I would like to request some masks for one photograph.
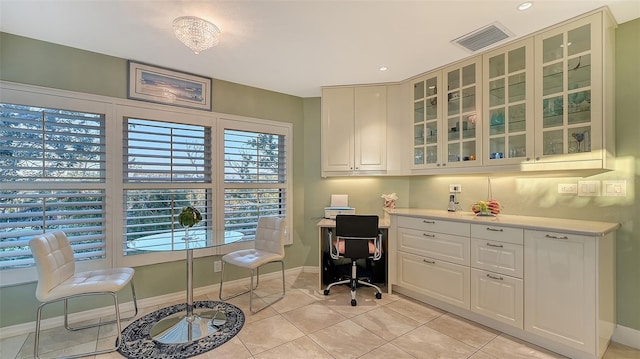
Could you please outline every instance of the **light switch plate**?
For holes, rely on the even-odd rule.
[[[594,181],[591,180],[587,181],[578,181],[578,196],[600,196],[600,181]]]
[[[623,197],[626,196],[626,180],[602,180],[602,195],[605,196]]]

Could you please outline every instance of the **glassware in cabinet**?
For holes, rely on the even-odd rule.
[[[483,165],[493,165],[518,163],[530,160],[533,154],[534,143],[533,132],[534,127],[533,106],[533,39],[527,39],[484,54],[484,78],[483,83],[485,87],[484,108],[483,139],[485,143],[483,153]]]

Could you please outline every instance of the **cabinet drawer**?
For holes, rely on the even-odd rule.
[[[486,239],[488,240],[523,245],[524,231],[522,228],[515,228],[491,225],[492,224],[471,224],[471,237],[476,238]]]
[[[470,236],[470,224],[468,223],[448,221],[436,219],[410,217],[398,216],[398,226],[401,227],[414,229],[448,234],[462,236]]]
[[[471,311],[478,313],[493,319],[513,326],[522,329],[523,325],[523,280],[490,272],[476,269],[471,269]]]
[[[469,254],[470,238],[445,234],[441,233],[403,228],[398,228],[398,250],[412,254],[420,255],[463,265],[469,265]]]
[[[398,274],[398,284],[437,299],[465,309],[469,310],[470,296],[470,267],[458,265],[446,262],[404,253],[399,253],[397,266]]]
[[[523,246],[514,244],[475,238],[471,238],[471,267],[487,270],[519,278],[523,277]]]

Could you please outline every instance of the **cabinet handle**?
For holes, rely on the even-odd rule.
[[[545,235],[546,238],[557,239],[561,239],[565,240],[569,239],[568,236],[562,236],[562,237],[546,234],[548,235]]]
[[[435,221],[423,220],[423,223],[428,224],[433,224],[437,223]]]
[[[491,247],[502,248],[503,248],[503,245],[499,244],[501,245],[490,244],[492,243],[487,242],[486,245]]]
[[[430,264],[435,264],[435,261],[434,261],[423,259],[423,262]]]
[[[496,229],[497,228],[486,227],[486,230],[490,231],[503,232],[503,229],[502,228]]]
[[[436,235],[432,234],[423,233],[423,236],[428,237],[435,238],[435,236]]]
[[[486,274],[487,277],[491,279],[498,280],[502,280],[505,278],[498,276],[493,276],[490,274]]]

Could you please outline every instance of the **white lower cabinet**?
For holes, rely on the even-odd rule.
[[[614,295],[607,288],[614,285],[608,281],[615,280],[614,257],[614,244],[612,234],[603,238],[542,231],[525,230],[525,330],[535,334],[600,357],[606,348],[606,342],[611,336],[615,322],[614,303]]]
[[[395,215],[391,220],[390,237],[390,280],[391,288],[452,312],[518,337],[569,357],[579,359],[597,359],[603,356],[616,325],[615,300],[615,231],[620,225],[567,220],[562,222],[523,216],[522,225],[512,219],[510,223],[497,226],[491,222],[479,223],[473,220],[455,222],[438,218]],[[553,222],[551,231],[545,231],[540,223]],[[559,230],[565,223],[571,227],[564,232]]]
[[[482,270],[471,268],[471,311],[521,329],[523,328],[523,283],[522,279],[512,277]]]
[[[464,309],[469,309],[470,301],[470,289],[469,285],[470,273],[469,267],[450,263],[440,260],[418,256],[406,253],[399,253],[398,260],[398,284],[410,289],[421,293]]]
[[[523,329],[523,271],[524,263],[523,248],[523,229],[498,226],[472,224],[471,229],[471,311],[512,326]]]

